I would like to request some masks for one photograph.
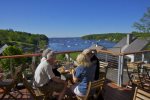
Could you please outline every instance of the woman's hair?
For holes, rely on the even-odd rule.
[[[93,52],[92,51],[91,49],[84,49],[82,52],[82,54],[86,55]]]
[[[49,48],[48,48],[44,50],[42,54],[42,58],[43,57],[47,58],[47,54],[51,51],[53,51]]]
[[[81,53],[81,54],[78,55],[76,60],[79,66],[88,67],[91,65],[91,64],[89,57],[88,59],[86,55],[85,57],[85,55]]]

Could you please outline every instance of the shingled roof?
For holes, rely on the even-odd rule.
[[[113,52],[121,52],[125,53],[129,52],[127,53],[132,52],[137,52],[142,50],[148,45],[149,41],[150,40],[135,38],[136,37],[131,37],[131,43],[129,44],[127,44],[128,39],[126,38],[128,37],[125,37],[117,43],[113,48],[109,49],[110,50]]]
[[[143,50],[149,42],[149,41],[141,39],[137,39],[135,40],[129,45],[124,49],[123,48],[121,52],[137,52]]]

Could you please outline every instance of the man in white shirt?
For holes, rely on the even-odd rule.
[[[67,88],[67,82],[63,80],[59,79],[61,78],[56,77],[52,70],[52,67],[54,64],[56,56],[54,52],[52,51],[50,51],[47,55],[46,60],[45,60],[41,62],[40,63],[37,68],[36,68],[34,77],[35,81],[34,83],[35,87],[36,87],[42,92],[45,94],[49,93],[49,91],[51,91],[55,92],[60,93],[58,99],[58,100],[62,100],[62,99],[64,96],[64,94]]]

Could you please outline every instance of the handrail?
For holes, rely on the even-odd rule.
[[[121,55],[124,55],[135,54],[141,53],[150,52],[150,50],[142,50],[144,51],[135,52],[125,53],[121,53]]]
[[[38,53],[34,54],[26,54],[18,55],[4,56],[0,56],[0,59],[9,58],[15,58],[28,57],[39,56],[43,55],[41,53]],[[56,52],[56,54],[62,54],[76,52],[82,52],[80,51],[66,51],[64,52]]]
[[[118,56],[122,53],[115,53],[109,50],[98,50],[97,53],[105,53],[110,54],[116,56]]]
[[[28,57],[37,56],[41,56],[41,54],[24,54],[22,55],[17,55],[5,56],[0,56],[0,59],[7,58],[15,58]]]
[[[116,56],[122,56],[120,55],[124,56],[122,55],[136,54],[141,53],[150,52],[150,50],[145,50],[137,52],[123,53],[115,53],[109,50],[98,50],[97,53],[105,53],[110,54]],[[34,54],[27,54],[19,55],[5,56],[0,56],[0,59],[7,58],[14,58],[27,57],[37,56],[41,56],[41,53],[38,53]],[[59,52],[55,52],[58,54],[62,54],[76,52],[83,52],[80,50],[76,51],[67,51]]]

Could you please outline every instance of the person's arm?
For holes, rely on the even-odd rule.
[[[75,71],[76,70],[72,69],[71,74],[72,74],[73,82],[76,83],[78,82],[78,79],[75,75]]]

